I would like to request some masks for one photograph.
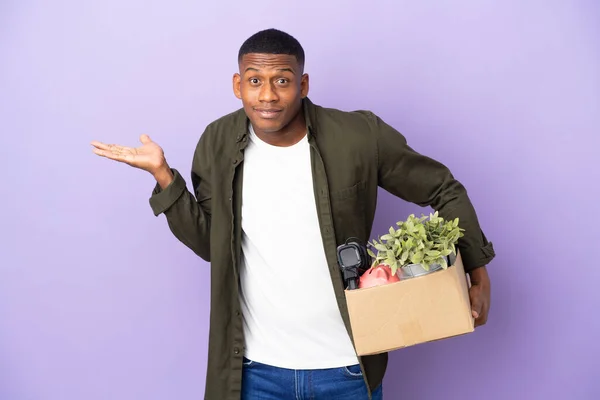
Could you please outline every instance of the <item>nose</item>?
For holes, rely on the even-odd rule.
[[[259,101],[264,102],[270,103],[278,100],[278,97],[274,87],[271,82],[267,81],[264,85],[262,85],[259,96]]]

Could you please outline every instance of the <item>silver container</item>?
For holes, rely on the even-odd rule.
[[[420,276],[427,275],[443,269],[441,264],[434,264],[430,265],[429,270],[424,269],[421,264],[409,264],[398,269],[397,274],[400,279],[408,279]],[[454,263],[456,257],[453,253],[448,257],[446,257],[447,265],[450,266]]]

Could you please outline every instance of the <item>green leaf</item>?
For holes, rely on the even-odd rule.
[[[397,261],[394,261],[390,267],[392,271],[392,275],[393,274],[395,275],[397,271],[398,267],[398,265]]]
[[[439,263],[443,269],[447,269],[448,265],[447,264],[446,258],[441,258],[439,261]]]
[[[384,240],[388,241],[393,239],[394,237],[392,235],[388,234],[384,234],[381,238],[383,240]]]
[[[427,255],[433,257],[437,258],[438,257],[441,255],[441,252],[436,250],[430,250],[426,252]]]
[[[367,252],[369,255],[369,256],[373,257],[377,257],[376,256],[370,248],[369,249],[368,247]]]
[[[409,252],[403,252],[400,258],[400,262],[403,264],[405,264],[408,259],[409,255]]]
[[[382,244],[376,243],[374,247],[379,251],[385,252],[387,251],[387,247],[386,246]]]
[[[420,252],[416,252],[411,258],[411,262],[415,264],[418,264],[422,262],[423,260],[423,253],[419,251]]]

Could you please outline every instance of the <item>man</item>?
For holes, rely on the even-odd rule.
[[[233,91],[244,107],[211,123],[200,138],[194,154],[192,170],[193,194],[188,191],[183,177],[168,165],[162,149],[146,135],[141,136],[142,147],[134,148],[92,142],[96,154],[149,171],[158,182],[149,201],[155,215],[164,214],[174,235],[204,260],[211,262],[211,307],[206,398],[211,400],[238,399],[381,399],[388,354],[358,357],[354,349],[341,276],[336,262],[336,247],[352,236],[367,242],[372,229],[378,186],[410,202],[434,208],[447,218],[459,217],[465,232],[458,245],[473,285],[469,292],[477,326],[486,322],[490,300],[490,282],[485,267],[494,256],[493,247],[482,232],[466,191],[445,166],[412,150],[402,135],[369,111],[344,112],[315,105],[308,99],[309,77],[304,71],[305,53],[297,40],[280,30],[268,29],[249,37],[240,48],[238,56],[239,72],[233,76]]]

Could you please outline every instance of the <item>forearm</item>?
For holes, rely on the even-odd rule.
[[[171,169],[166,161],[164,163],[153,175],[158,184],[162,190],[166,189],[174,180],[174,175]]]
[[[482,264],[482,266],[472,269],[469,273],[469,277],[472,285],[489,285],[490,280],[489,277],[486,266]]]

